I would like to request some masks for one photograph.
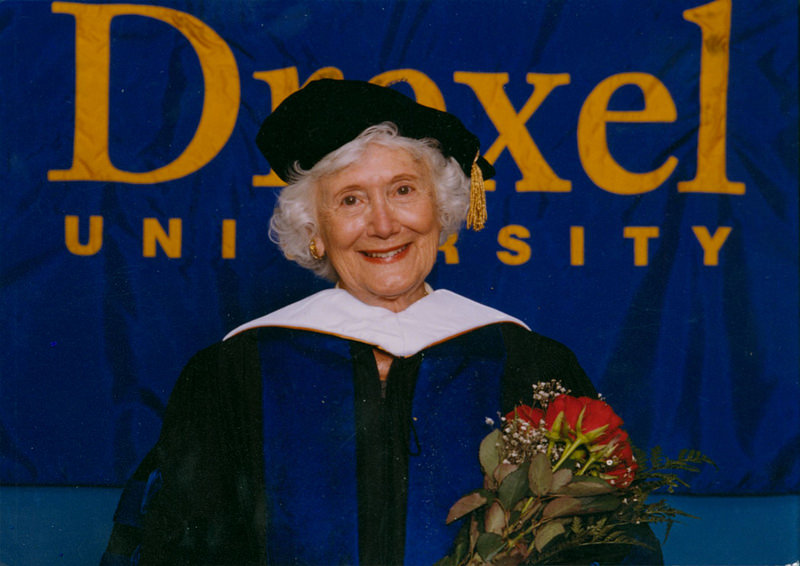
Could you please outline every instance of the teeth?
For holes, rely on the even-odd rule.
[[[389,258],[394,256],[405,250],[407,247],[407,245],[392,251],[380,253],[381,252],[362,252],[367,256],[373,258]]]

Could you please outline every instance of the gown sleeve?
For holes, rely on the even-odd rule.
[[[263,473],[258,358],[254,342],[244,336],[216,345],[197,354],[184,369],[170,397],[158,442],[142,462],[126,485],[115,513],[113,530],[101,566],[131,564],[177,566],[195,564],[262,564],[264,520]]]
[[[503,381],[502,412],[509,412],[518,404],[531,402],[531,385],[541,381],[558,380],[576,396],[597,397],[597,392],[572,351],[559,342],[511,323],[502,324],[502,331],[507,353]]]

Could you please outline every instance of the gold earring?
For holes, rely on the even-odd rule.
[[[320,255],[316,247],[315,239],[311,239],[308,246],[311,256],[316,260],[321,260],[324,256]]]

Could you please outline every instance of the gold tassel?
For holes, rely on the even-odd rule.
[[[477,163],[478,156],[477,154],[471,168],[470,199],[466,222],[467,227],[472,229],[478,231],[484,228],[487,217],[487,212],[485,190],[483,175],[481,170]]]

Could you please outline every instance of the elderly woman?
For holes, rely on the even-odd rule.
[[[281,191],[270,232],[287,257],[337,285],[237,328],[222,341],[192,358],[171,395],[160,439],[127,486],[115,517],[116,524],[104,561],[138,555],[141,564],[365,564],[431,564],[448,553],[458,527],[444,524],[449,505],[481,482],[475,451],[487,430],[484,419],[529,397],[531,383],[556,378],[578,395],[596,394],[570,350],[532,331],[516,318],[426,283],[442,240],[459,229],[469,213],[471,222],[480,224],[481,177],[494,171],[478,154],[478,140],[452,115],[419,105],[396,91],[361,82],[321,80],[310,84],[284,101],[263,124],[256,141],[274,169],[289,184]]]

